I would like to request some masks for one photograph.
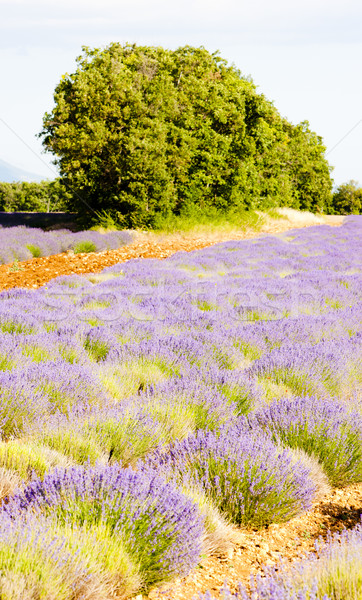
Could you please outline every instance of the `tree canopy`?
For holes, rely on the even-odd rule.
[[[354,180],[350,180],[349,182],[340,185],[333,194],[331,209],[335,214],[360,214],[362,210],[362,187],[359,187],[358,182]]]
[[[283,206],[312,210],[321,210],[330,203],[332,183],[322,139],[311,131],[307,121],[295,126],[282,117],[272,103],[259,93],[253,82],[215,53],[211,54],[204,48],[182,47],[172,51],[163,48],[114,43],[104,49],[83,48],[75,73],[64,75],[55,90],[53,111],[45,114],[41,136],[46,150],[53,153],[63,182],[76,192],[72,197],[71,209],[89,213],[89,206],[98,211],[120,214],[124,224],[130,226],[152,226],[157,214],[181,214],[196,208],[207,211],[209,207],[222,211]]]
[[[72,200],[73,196],[59,180],[55,180],[38,182],[16,182],[12,183],[4,182],[0,182],[0,211],[9,212],[51,212],[64,211],[67,207],[72,205]]]

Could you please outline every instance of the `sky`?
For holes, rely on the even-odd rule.
[[[54,90],[63,73],[72,73],[76,68],[75,58],[81,54],[82,46],[105,47],[113,42],[160,46],[172,49],[185,45],[203,46],[211,52],[218,50],[223,58],[232,63],[245,75],[250,75],[261,93],[273,102],[281,114],[294,124],[308,119],[312,130],[322,137],[327,149],[327,158],[334,168],[332,175],[336,186],[353,179],[362,184],[362,4],[359,0],[76,0],[0,0],[0,158],[18,167],[51,179],[57,175],[52,155],[43,153],[41,142],[36,136],[41,130],[43,114],[52,110]]]

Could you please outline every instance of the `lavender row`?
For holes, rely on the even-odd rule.
[[[185,574],[196,565],[202,550],[203,522],[195,504],[172,486],[153,474],[139,474],[129,469],[98,466],[94,468],[57,469],[42,479],[35,479],[22,491],[14,495],[0,512],[0,527],[1,593],[10,598],[26,597],[33,598],[96,598],[100,600],[112,597],[126,598],[140,588],[147,590],[152,584],[169,579],[178,574]]]
[[[8,228],[0,228],[0,264],[5,264],[14,262],[14,260],[22,261],[41,256],[47,256],[68,251],[79,252],[101,251],[109,249],[115,249],[132,242],[132,233],[127,231],[118,231],[102,234],[95,231],[83,231],[74,233],[66,229],[46,232],[40,229],[21,226]]]

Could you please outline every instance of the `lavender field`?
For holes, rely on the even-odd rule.
[[[135,259],[106,269],[100,274],[60,277],[34,291],[15,289],[0,293],[0,429],[0,493],[3,500],[0,512],[0,599],[93,600],[126,599],[147,591],[157,584],[190,573],[203,555],[225,549],[239,526],[258,528],[285,522],[307,510],[331,489],[362,481],[361,217],[349,217],[341,227],[320,226],[293,230],[279,236],[224,243],[193,253],[178,253],[164,261]],[[254,591],[223,592],[225,598],[244,600],[251,598],[275,600],[356,600],[362,598],[362,530],[360,526],[319,548],[319,558],[304,559],[291,573],[277,572],[255,583]]]
[[[111,249],[115,249],[132,242],[132,234],[127,231],[116,231],[103,234],[95,231],[82,231],[74,233],[68,230],[64,229],[56,231],[44,231],[40,229],[22,226],[6,228],[0,226],[0,264],[4,264],[11,263],[15,260],[22,261],[30,259],[34,257],[47,256],[73,250],[74,253],[85,252],[93,252]]]

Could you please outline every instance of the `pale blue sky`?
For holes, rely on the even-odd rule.
[[[82,45],[101,47],[115,41],[157,45],[173,48],[187,44],[197,46],[202,45],[211,51],[219,50],[222,56],[237,66],[243,74],[252,76],[260,91],[273,101],[280,112],[294,123],[308,119],[313,130],[322,136],[327,147],[329,161],[335,168],[333,176],[337,185],[350,179],[362,182],[362,5],[361,0],[249,0],[185,0],[181,1],[163,0],[68,0],[8,1],[0,0],[0,56],[1,82],[0,105],[0,158],[20,168],[52,178],[54,173],[51,156],[42,154],[42,146],[34,135],[41,130],[43,112],[51,110],[53,91],[62,74],[75,70],[75,57],[80,54]]]

